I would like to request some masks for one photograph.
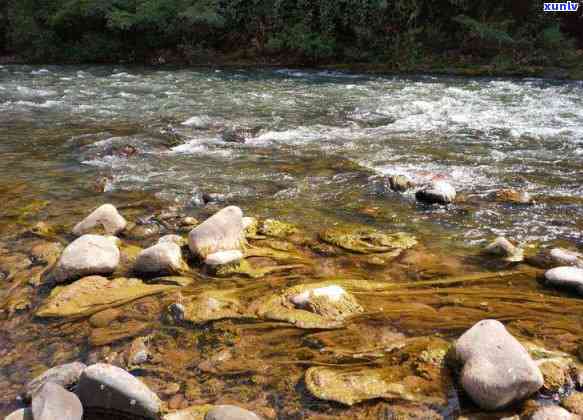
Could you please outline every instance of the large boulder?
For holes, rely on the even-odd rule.
[[[546,271],[544,275],[547,284],[557,287],[567,288],[576,291],[580,294],[583,294],[583,269],[581,268],[570,266],[565,266],[563,267],[557,267]]]
[[[261,420],[261,418],[256,414],[252,412],[233,405],[218,405],[208,411],[203,420]]]
[[[181,250],[180,246],[175,243],[168,241],[164,241],[144,250],[138,255],[134,269],[136,272],[148,275],[169,275],[178,273],[184,268],[185,264],[182,258]]]
[[[417,192],[415,196],[418,201],[428,204],[448,204],[454,202],[456,197],[456,190],[452,185],[445,181],[439,180],[440,181],[435,181],[428,187]]]
[[[67,246],[61,255],[54,269],[50,275],[50,279],[58,283],[64,282],[77,279],[81,277],[98,274],[103,275],[108,275],[114,272],[118,265],[120,260],[120,252],[117,245],[118,239],[111,236],[106,237],[97,235],[83,235]]]
[[[104,204],[95,210],[88,216],[84,220],[80,222],[73,228],[73,232],[77,237],[85,234],[98,232],[108,235],[115,235],[124,230],[127,225],[127,221],[119,213],[115,206],[108,204]]]
[[[81,420],[83,416],[83,408],[79,399],[75,394],[66,390],[61,386],[52,382],[48,382],[42,386],[34,396],[32,402],[32,410],[34,420],[54,420],[58,419],[69,420]]]
[[[476,324],[462,335],[455,344],[455,357],[463,365],[460,381],[465,391],[477,405],[486,410],[496,410],[523,399],[532,394],[543,386],[543,377],[539,369],[523,346],[505,329],[504,325],[495,320],[483,320]]]
[[[192,253],[204,259],[209,255],[220,251],[239,250],[243,247],[244,241],[243,214],[240,208],[233,206],[229,206],[219,211],[204,222],[192,230],[189,235],[189,246]]]
[[[55,383],[65,388],[69,388],[73,385],[77,383],[83,371],[86,367],[85,363],[77,362],[70,363],[56,366],[46,371],[32,380],[26,385],[25,396],[27,400],[31,399],[38,390],[45,384],[50,382]]]
[[[81,279],[68,286],[54,289],[50,296],[36,313],[37,317],[51,317],[74,318],[89,316],[106,309],[120,306],[137,299],[174,289],[176,286],[159,284],[155,285],[144,284],[141,280],[133,278],[118,278],[111,280],[98,276],[89,276]]]
[[[101,412],[119,412],[133,416],[151,419],[158,419],[161,407],[161,402],[157,395],[150,390],[146,385],[125,370],[109,364],[98,363],[90,366],[84,371],[80,379],[77,391],[84,408],[88,411],[95,410]]]
[[[205,264],[206,264],[212,267],[229,264],[235,263],[239,261],[244,258],[243,252],[236,250],[232,250],[230,251],[222,251],[208,255],[205,260]]]

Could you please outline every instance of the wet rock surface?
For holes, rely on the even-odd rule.
[[[557,267],[545,272],[544,276],[546,284],[556,287],[568,289],[583,295],[583,268],[570,267]]]
[[[73,233],[77,236],[81,236],[90,233],[98,233],[108,235],[116,235],[125,229],[127,222],[112,204],[104,204],[95,210],[88,216],[73,228]]]
[[[191,231],[189,235],[189,246],[192,253],[199,256],[204,259],[209,255],[221,251],[240,250],[243,244],[243,212],[237,207],[231,206],[221,210],[198,226]]]
[[[148,275],[168,275],[175,274],[186,268],[186,265],[182,258],[182,254],[180,246],[166,238],[166,240],[142,251],[137,257],[134,269],[136,272]]]
[[[53,367],[31,381],[26,386],[25,398],[28,400],[32,399],[33,395],[45,384],[50,382],[61,386],[65,388],[68,388],[77,383],[83,371],[86,367],[86,365],[80,362],[70,363]]]
[[[456,198],[456,190],[452,185],[445,181],[437,181],[432,183],[429,187],[422,189],[417,192],[415,196],[417,200],[423,203],[430,204],[443,204],[441,205],[449,204],[454,202]]]
[[[261,418],[254,413],[250,411],[234,406],[229,405],[220,405],[214,407],[207,412],[203,420],[260,420]]]

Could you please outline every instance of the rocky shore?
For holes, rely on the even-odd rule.
[[[123,418],[232,420],[290,418],[320,419],[335,418],[479,419],[494,411],[499,418],[526,419],[576,419],[583,415],[583,345],[579,333],[583,312],[577,295],[583,294],[583,254],[564,248],[535,249],[500,237],[474,254],[472,264],[446,254],[436,255],[408,232],[378,230],[358,225],[332,225],[313,233],[285,221],[247,215],[237,206],[220,207],[201,222],[177,210],[164,210],[151,217],[133,219],[110,204],[102,204],[73,226],[59,226],[41,223],[18,233],[18,248],[11,247],[9,239],[0,244],[0,270],[3,280],[1,312],[0,385],[6,391],[0,400],[4,408],[16,409],[5,419],[40,419]],[[398,193],[414,188],[420,205],[445,206],[464,200],[446,180],[436,178],[419,187],[404,176],[387,179],[387,188]],[[528,206],[532,199],[519,192],[504,191],[492,195],[492,199]]]

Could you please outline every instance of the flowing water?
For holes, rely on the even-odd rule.
[[[106,66],[64,67],[0,66],[0,235],[4,235],[7,252],[26,245],[12,236],[41,220],[72,225],[97,204],[112,202],[137,216],[171,204],[199,218],[213,212],[201,206],[200,192],[219,194],[221,202],[212,209],[229,204],[239,205],[248,215],[283,219],[311,232],[342,222],[414,234],[427,251],[453,258],[425,276],[416,271],[413,277],[425,279],[493,269],[487,262],[474,260],[482,247],[499,234],[531,246],[562,245],[575,250],[583,247],[583,83],[532,79],[373,76],[323,71],[288,70],[127,68]],[[207,388],[189,394],[188,401],[210,402],[207,396],[223,386],[234,387],[230,397],[241,400],[242,388],[254,390],[245,399],[272,409],[264,415],[278,415],[282,418],[309,418],[314,411],[322,415],[340,415],[339,407],[311,400],[289,384],[267,386],[256,371],[244,380],[229,379],[222,386],[205,376]],[[240,328],[249,335],[241,345],[261,360],[304,358],[309,351],[297,330],[271,331],[270,325],[218,325],[217,331]],[[510,304],[484,310],[476,302],[446,319],[452,329],[424,319],[418,327],[415,314],[393,319],[404,334],[457,334],[459,329],[486,315],[508,320],[523,320]],[[437,176],[453,183],[461,198],[456,206],[434,207],[416,204],[413,192],[399,194],[386,190],[384,176],[402,174],[421,183]],[[36,358],[0,369],[0,383],[16,391],[42,365],[54,363],[54,357],[44,352]],[[528,191],[535,199],[535,205],[516,205],[489,201],[490,194],[504,187]],[[532,279],[525,285],[483,291],[486,300],[499,300],[515,292],[538,294],[541,288]],[[81,331],[43,331],[39,323],[31,334],[45,345],[57,345],[58,339]],[[17,342],[36,347],[28,338],[4,333],[0,339],[0,354],[5,356]],[[251,337],[260,337],[262,329],[269,330],[274,351],[256,354]],[[247,137],[245,144],[224,142],[220,133],[227,127],[242,127]],[[85,355],[92,348],[84,346],[57,360],[61,362]],[[179,368],[187,369],[192,365],[178,349],[173,349]],[[445,303],[430,296],[424,303],[440,309]],[[410,261],[392,275],[412,274]],[[12,319],[10,326],[22,325],[17,320],[35,325],[32,318]],[[573,313],[569,322],[580,325],[582,316]],[[289,368],[290,378],[304,371],[297,367]],[[178,333],[176,348],[188,340]],[[301,397],[283,397],[290,388]],[[274,343],[280,341],[289,347],[289,354]],[[464,288],[451,288],[451,300]],[[358,266],[358,275],[366,277],[369,271]],[[343,267],[352,270],[349,259]],[[547,290],[547,296],[561,296]],[[405,294],[397,299],[406,303]]]

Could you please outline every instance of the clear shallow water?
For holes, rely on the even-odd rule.
[[[355,75],[325,71],[273,70],[220,70],[5,66],[0,68],[0,152],[3,156],[0,178],[5,184],[17,179],[27,183],[29,197],[75,199],[95,194],[91,187],[97,178],[107,177],[107,192],[148,191],[167,199],[189,204],[194,189],[225,194],[228,202],[238,204],[253,212],[290,218],[301,224],[318,226],[322,219],[344,219],[380,225],[396,224],[472,246],[501,233],[522,241],[547,241],[564,240],[581,244],[583,216],[583,82],[557,82],[534,79],[476,79],[424,76],[407,78]],[[504,205],[464,205],[444,210],[415,205],[413,195],[379,194],[375,187],[379,175],[405,174],[419,181],[436,174],[444,175],[474,203],[498,188],[513,187],[525,189],[537,197],[539,204],[528,208]],[[221,142],[220,131],[227,126],[255,128],[245,145]],[[210,121],[210,127],[199,129],[181,123],[198,116]],[[114,152],[126,145],[134,145],[139,153],[126,158]],[[179,143],[170,142],[168,136],[160,133],[170,124],[180,136]],[[361,213],[372,206],[379,215],[372,218]]]

